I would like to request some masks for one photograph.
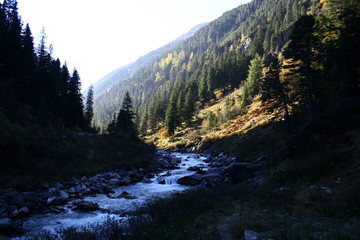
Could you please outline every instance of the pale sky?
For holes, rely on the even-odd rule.
[[[35,40],[35,46],[38,45],[40,32],[44,26],[47,37],[47,43],[53,45],[55,58],[59,58],[63,64],[66,60],[70,73],[74,67],[78,70],[81,78],[83,90],[115,69],[135,61],[138,58],[170,42],[199,24],[214,20],[225,12],[251,0],[99,0],[18,0],[19,11],[24,25],[28,22]]]

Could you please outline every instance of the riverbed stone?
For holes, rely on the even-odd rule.
[[[159,184],[160,184],[164,185],[166,182],[165,178],[161,177],[157,178],[158,185]]]
[[[62,189],[64,186],[60,183],[58,182],[53,186],[58,189]]]
[[[202,169],[198,166],[189,166],[191,167],[187,168],[187,171],[198,171]]]
[[[23,206],[25,204],[24,199],[22,195],[23,194],[18,194],[9,201],[9,204],[19,206]]]
[[[56,206],[63,205],[67,203],[69,199],[68,198],[58,197],[49,197],[47,201],[47,205],[50,206]]]
[[[217,184],[221,182],[223,180],[223,176],[220,174],[207,174],[203,176],[203,180],[206,180],[207,181],[207,185],[208,185],[212,186]]]
[[[100,209],[98,204],[96,203],[86,201],[82,201],[75,204],[75,206],[76,206],[74,210],[85,211],[95,211]]]
[[[129,194],[128,192],[124,191],[117,197],[120,198],[131,199],[135,199],[136,197]]]
[[[245,230],[244,232],[245,240],[255,240],[259,239],[258,235],[259,234],[255,232],[250,230]]]
[[[190,186],[196,185],[200,184],[203,178],[203,175],[199,174],[194,174],[192,175],[191,175],[179,178],[177,181],[178,184]]]
[[[109,180],[109,184],[112,185],[116,186],[117,185],[120,183],[120,179],[116,178],[112,178]]]
[[[2,234],[9,235],[14,233],[15,231],[15,227],[11,219],[7,218],[2,218],[4,219],[0,219],[0,234]]]
[[[153,178],[156,176],[152,173],[147,173],[145,176],[149,179]]]
[[[243,163],[232,163],[231,165],[225,168],[225,174],[229,177],[232,182],[240,182],[246,179],[253,177],[257,171],[261,170],[262,166],[261,164]]]
[[[22,195],[24,200],[27,201],[34,202],[38,202],[39,200],[39,194],[38,194],[35,192],[23,192]]]
[[[59,197],[66,199],[70,198],[69,197],[69,194],[64,191],[60,191]]]
[[[23,207],[19,210],[18,215],[22,217],[26,216],[30,214],[30,212],[29,208],[25,206],[26,207]]]

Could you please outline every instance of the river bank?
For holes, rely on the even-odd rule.
[[[119,218],[126,216],[127,212],[136,208],[152,198],[169,196],[188,189],[192,186],[212,186],[227,180],[224,167],[234,163],[235,159],[222,156],[216,158],[199,154],[170,152],[159,150],[156,157],[157,163],[146,169],[135,169],[128,171],[120,169],[88,177],[74,178],[70,181],[55,184],[51,186],[45,186],[41,189],[25,192],[21,192],[10,189],[0,191],[1,195],[1,233],[14,236],[29,233],[37,233],[43,230],[49,230],[53,232],[57,228],[78,227],[103,220],[108,216]]]

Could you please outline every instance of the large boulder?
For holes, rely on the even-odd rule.
[[[255,172],[259,171],[262,167],[262,164],[242,163],[232,163],[230,166],[226,167],[224,173],[225,171],[226,176],[233,182],[240,182],[244,180],[249,178],[254,177]]]
[[[69,198],[59,197],[49,197],[47,201],[47,205],[50,206],[58,206],[66,204],[69,200]]]
[[[24,199],[22,195],[23,194],[19,194],[17,195],[10,200],[9,202],[11,205],[22,206],[25,204]]]
[[[86,201],[82,201],[75,204],[75,206],[76,206],[74,210],[85,211],[95,211],[100,209],[98,204],[96,203],[94,203]]]
[[[258,237],[258,233],[255,232],[250,230],[245,230],[244,233],[245,240],[255,240],[259,239]]]
[[[223,178],[224,177],[220,174],[207,174],[203,176],[203,181],[202,181],[205,185],[212,186],[217,184],[221,182],[222,182]]]
[[[223,174],[225,169],[221,167],[212,167],[207,170],[207,174],[211,175],[213,174],[217,174],[221,175]]]
[[[7,205],[6,201],[0,199],[0,216],[4,213],[5,213],[8,207],[8,203]]]
[[[177,180],[177,183],[183,185],[191,186],[200,184],[202,182],[203,176],[202,174],[193,174],[193,175],[182,177]]]
[[[24,200],[27,201],[33,202],[35,203],[39,201],[39,195],[35,192],[23,192],[22,195]]]
[[[161,177],[159,177],[158,179],[157,177],[157,181],[158,183],[163,185],[167,183],[166,182],[165,178]]]
[[[4,219],[0,219],[0,234],[9,235],[14,233],[15,231],[15,227],[11,219],[7,218],[2,218]]]

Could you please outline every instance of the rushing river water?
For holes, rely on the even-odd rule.
[[[22,219],[23,229],[29,233],[36,233],[45,230],[53,232],[58,228],[78,227],[103,221],[109,216],[120,218],[121,213],[131,210],[140,206],[146,201],[155,197],[165,197],[175,193],[183,191],[190,188],[189,186],[180,185],[176,181],[181,177],[193,174],[187,169],[192,166],[202,166],[205,171],[207,168],[207,164],[203,161],[207,158],[198,154],[186,153],[179,153],[175,152],[170,154],[170,157],[180,159],[181,161],[178,165],[179,169],[168,170],[158,174],[147,182],[140,182],[132,185],[119,187],[113,190],[116,192],[109,196],[105,194],[99,194],[95,196],[88,196],[83,199],[86,201],[97,203],[102,210],[91,212],[72,211],[72,205],[65,206],[65,212],[57,214],[52,213],[33,215],[26,219]],[[115,198],[118,196],[125,191],[135,199]],[[157,177],[161,177],[165,179],[165,184],[158,184]]]

